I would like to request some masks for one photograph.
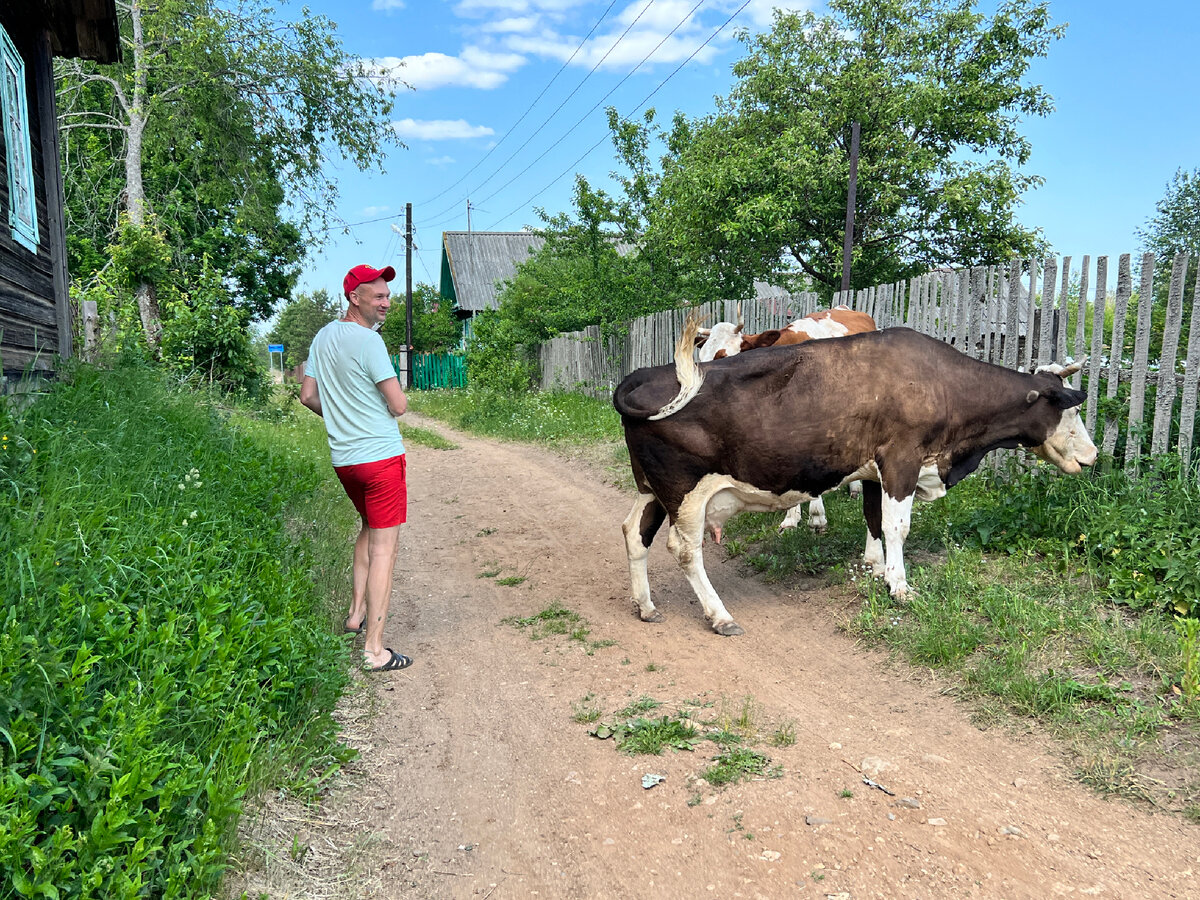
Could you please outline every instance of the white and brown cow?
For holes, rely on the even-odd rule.
[[[854,311],[849,306],[840,305],[827,310],[818,310],[794,321],[782,329],[772,329],[755,334],[746,335],[742,333],[741,311],[739,306],[739,323],[719,322],[710,329],[699,328],[695,339],[699,349],[697,355],[700,362],[728,357],[750,350],[771,346],[796,344],[811,340],[839,337],[876,330],[876,323],[868,313]],[[823,499],[815,496],[808,504],[807,526],[815,533],[825,533],[828,524]],[[787,512],[779,527],[780,531],[796,527],[803,517],[803,504],[798,504]],[[847,485],[852,496],[860,496],[862,489],[861,482],[856,480]],[[720,544],[721,536],[719,528],[712,533],[715,540]]]
[[[639,495],[623,525],[635,603],[643,621],[659,621],[646,578],[648,549],[663,520],[669,519],[668,547],[685,573],[716,633],[742,634],[711,585],[703,565],[703,533],[740,510],[767,511],[788,508],[856,478],[864,480],[864,512],[869,530],[864,557],[898,599],[909,595],[903,555],[914,498],[931,501],[976,469],[989,450],[1023,446],[1072,475],[1096,460],[1097,451],[1077,413],[1085,394],[1064,384],[1079,367],[1051,366],[1030,375],[972,359],[946,344],[904,327],[762,350],[700,365],[693,360],[695,322],[689,322],[675,350],[675,365],[639,369],[627,376],[614,392],[614,405],[621,416]]]

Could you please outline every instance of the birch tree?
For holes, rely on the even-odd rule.
[[[118,0],[124,62],[104,67],[78,60],[56,61],[64,150],[69,212],[82,230],[72,245],[77,260],[94,265],[103,261],[99,248],[116,235],[136,243],[145,232],[160,232],[177,265],[188,257],[220,258],[249,315],[261,317],[289,290],[305,239],[318,244],[334,208],[338,189],[325,164],[331,156],[342,157],[361,170],[381,165],[385,144],[401,145],[387,125],[392,95],[344,50],[330,19],[304,11],[296,22],[283,20],[261,0]],[[164,261],[134,252],[132,284],[147,344],[156,349],[163,333],[157,291]]]

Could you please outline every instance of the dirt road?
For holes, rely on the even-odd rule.
[[[245,885],[274,897],[481,898],[1000,898],[1097,897],[1133,900],[1200,897],[1200,829],[1177,818],[1095,795],[1072,779],[1051,743],[1037,736],[979,730],[930,672],[916,673],[858,645],[839,628],[858,603],[848,592],[761,584],[713,547],[708,556],[711,580],[747,634],[725,639],[711,632],[661,533],[650,558],[651,587],[665,622],[645,625],[633,614],[620,527],[633,496],[605,481],[600,468],[540,450],[470,438],[433,422],[414,419],[459,443],[453,451],[410,446],[410,523],[404,530],[386,643],[417,660],[408,671],[369,676],[368,687],[345,714],[347,739],[363,751],[318,811],[269,806],[259,817],[261,830],[282,842],[282,863]],[[717,788],[695,779],[718,751],[711,742],[660,756],[627,756],[572,719],[587,697],[607,718],[645,695],[671,711],[690,705],[700,719],[750,721],[759,735],[752,745],[781,767],[779,776]],[[617,642],[594,650],[560,635],[537,641],[502,619],[537,614],[556,601],[585,617],[592,641]],[[774,747],[771,735],[792,731],[795,744]],[[666,776],[656,787],[642,788],[646,773]],[[516,586],[496,583],[510,575],[526,579]]]

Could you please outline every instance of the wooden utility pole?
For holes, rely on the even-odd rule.
[[[841,287],[841,291],[845,292],[850,289],[851,277],[851,262],[854,232],[854,218],[856,198],[856,183],[860,133],[860,124],[857,120],[852,125],[848,193],[843,256],[843,267]]]
[[[406,249],[406,349],[407,387],[411,389],[414,384],[414,366],[412,288],[412,203],[406,203],[406,227],[405,231]]]

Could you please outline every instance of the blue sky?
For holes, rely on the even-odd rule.
[[[617,168],[603,109],[610,104],[629,117],[652,105],[665,123],[677,109],[693,116],[706,114],[731,85],[730,66],[744,51],[734,32],[767,30],[772,7],[823,9],[819,0],[308,0],[305,5],[335,21],[347,52],[398,75],[414,88],[399,91],[392,119],[378,127],[395,129],[408,148],[390,151],[383,171],[359,172],[347,164],[330,164],[341,189],[337,217],[351,228],[330,232],[329,244],[306,262],[298,287],[339,292],[342,275],[355,263],[393,264],[403,278],[405,204],[412,202],[416,246],[413,280],[438,283],[441,231],[467,229],[482,230],[514,230],[539,223],[534,206],[554,213],[569,210],[575,172],[583,173],[594,186],[609,186],[609,173]],[[1144,225],[1177,168],[1200,168],[1200,69],[1195,59],[1200,28],[1200,4],[1192,0],[1049,0],[1052,21],[1069,23],[1065,37],[1031,68],[1028,80],[1043,84],[1055,99],[1056,112],[1024,124],[1034,151],[1025,171],[1043,176],[1045,184],[1027,194],[1017,216],[1024,225],[1041,228],[1057,252],[1075,256],[1139,252],[1136,230]],[[291,3],[281,14],[295,16],[300,8]],[[994,0],[982,0],[980,11],[994,9]]]

